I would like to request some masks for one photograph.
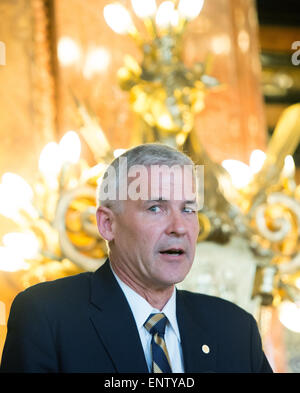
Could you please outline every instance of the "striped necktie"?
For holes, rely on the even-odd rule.
[[[152,356],[152,373],[171,373],[170,361],[166,345],[164,338],[165,328],[168,321],[166,316],[162,313],[149,314],[150,315],[144,324],[144,326],[149,332],[152,336],[151,344]]]

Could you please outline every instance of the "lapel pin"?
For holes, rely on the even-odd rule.
[[[206,354],[208,354],[210,351],[210,349],[208,345],[202,345],[202,351]]]

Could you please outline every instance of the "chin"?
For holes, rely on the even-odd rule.
[[[157,282],[159,282],[165,286],[170,286],[178,283],[183,281],[191,269],[192,263],[186,256],[180,260],[174,261],[164,260],[163,258],[159,258],[156,262],[154,266],[156,271],[153,270],[153,276],[156,276]]]
[[[166,286],[170,286],[181,282],[184,280],[188,273],[190,269],[185,269],[179,272],[173,271],[167,273],[169,274],[165,274],[161,276],[161,282],[164,282]]]

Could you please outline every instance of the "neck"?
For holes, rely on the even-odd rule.
[[[135,278],[133,278],[124,271],[118,267],[118,264],[114,263],[113,260],[110,260],[111,266],[114,272],[118,277],[118,278],[132,289],[141,296],[153,307],[161,311],[164,307],[173,294],[174,288],[174,284],[167,287],[148,287],[142,284]]]

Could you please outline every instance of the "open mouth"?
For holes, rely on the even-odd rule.
[[[178,256],[183,254],[184,253],[183,249],[177,248],[169,248],[171,249],[167,249],[159,252],[162,254],[173,255]]]

